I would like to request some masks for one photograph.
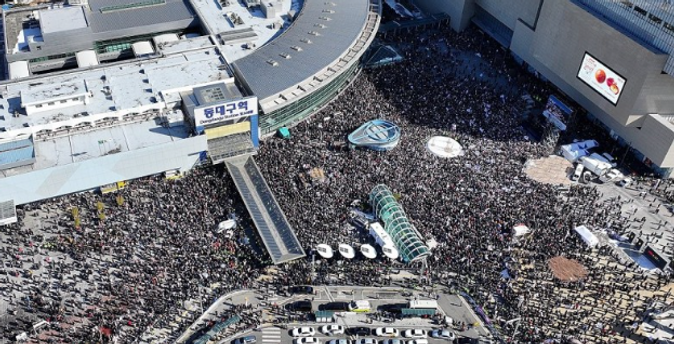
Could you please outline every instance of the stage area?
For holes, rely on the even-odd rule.
[[[524,172],[532,179],[542,183],[558,185],[561,184],[568,185],[573,184],[569,177],[573,170],[573,165],[568,161],[562,157],[554,155],[539,159],[529,160],[525,163]]]

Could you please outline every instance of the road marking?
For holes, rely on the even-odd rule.
[[[276,336],[262,335],[263,340],[265,338],[276,339],[280,339],[281,337],[280,335]]]

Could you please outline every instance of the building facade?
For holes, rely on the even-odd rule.
[[[674,166],[674,67],[674,7],[670,8],[667,1],[551,0],[459,0],[455,1],[417,0],[417,4],[430,13],[442,12],[451,16],[451,27],[459,32],[473,23],[489,34],[510,51],[519,61],[528,65],[606,126],[612,135],[631,147],[646,162],[663,175],[668,175]]]

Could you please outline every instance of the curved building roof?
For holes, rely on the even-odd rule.
[[[379,23],[378,8],[368,0],[306,0],[302,9],[291,26],[280,36],[251,54],[233,62],[232,66],[236,75],[252,93],[258,97],[263,111],[267,112],[282,106],[284,102],[311,92],[311,88],[343,70],[362,54],[374,37]]]

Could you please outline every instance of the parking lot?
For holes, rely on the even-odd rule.
[[[254,336],[257,343],[271,344],[278,343],[297,343],[306,340],[298,338],[314,338],[323,343],[328,343],[335,339],[345,339],[357,344],[364,339],[372,339],[371,343],[389,343],[386,339],[393,338],[402,340],[394,343],[408,343],[416,338],[405,337],[405,330],[424,330],[426,334],[428,343],[447,343],[451,340],[431,338],[430,333],[436,329],[448,329],[455,338],[477,338],[487,336],[488,333],[466,303],[458,296],[445,294],[438,290],[422,291],[398,288],[341,287],[316,287],[311,294],[291,294],[285,299],[276,304],[294,316],[274,326],[270,326],[245,334],[247,336]],[[397,317],[381,311],[387,306],[396,305],[400,308],[406,307],[413,300],[437,300],[439,316],[433,318],[413,317]],[[313,312],[325,310],[325,305],[336,305],[343,302],[348,303],[356,300],[367,300],[371,307],[369,312],[334,311],[334,322],[329,322],[328,318],[318,319],[308,316]],[[338,334],[326,334],[323,326],[338,325]],[[295,305],[311,303],[311,310],[305,307],[300,311],[294,311]],[[396,329],[388,331],[395,333],[376,335],[379,328]],[[446,317],[456,326],[445,326],[440,323]],[[465,323],[466,329],[461,332],[460,323]],[[293,335],[293,331],[305,332],[299,334]],[[239,335],[232,338],[239,338],[245,336]],[[311,320],[294,320],[299,318]]]

